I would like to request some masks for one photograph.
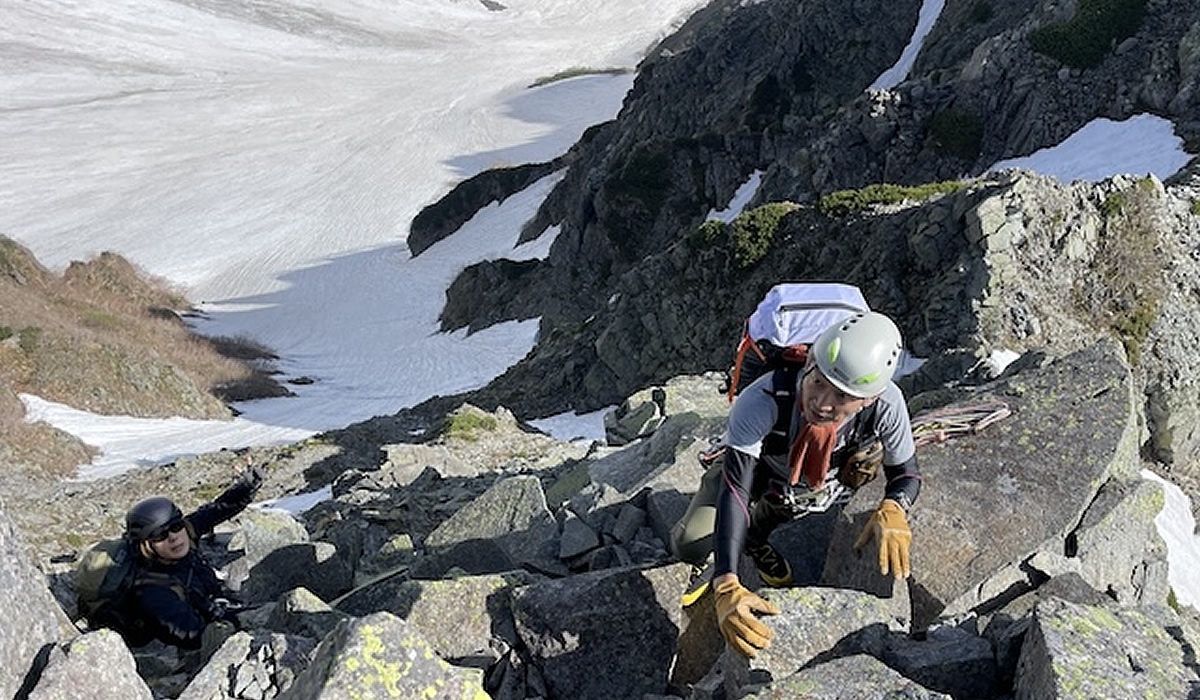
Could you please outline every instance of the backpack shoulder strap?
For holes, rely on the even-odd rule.
[[[770,393],[776,403],[777,411],[776,419],[770,433],[763,440],[763,454],[786,454],[788,447],[788,436],[791,428],[792,416],[796,393],[796,383],[803,366],[796,363],[784,363],[773,370]]]

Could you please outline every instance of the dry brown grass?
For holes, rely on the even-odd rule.
[[[1102,324],[1121,341],[1132,364],[1138,364],[1142,345],[1158,316],[1158,309],[1167,292],[1167,285],[1163,270],[1163,260],[1171,260],[1172,254],[1164,251],[1165,241],[1159,232],[1165,228],[1156,218],[1158,190],[1149,178],[1137,181],[1133,186],[1111,194],[1099,205],[1103,220],[1103,231],[1093,264],[1094,274],[1077,285],[1076,294],[1082,308],[1097,311]]]
[[[223,401],[286,393],[279,385],[244,361],[270,359],[269,351],[250,342],[211,342],[193,335],[175,312],[190,307],[186,299],[163,282],[149,278],[121,257],[107,252],[90,261],[73,263],[60,276],[40,266],[27,249],[0,236],[0,457],[12,464],[37,464],[57,473],[62,463],[77,464],[87,460],[87,448],[44,427],[27,423],[17,394],[26,393],[100,414],[151,417],[229,418],[232,414]],[[237,348],[236,359],[221,355],[220,348]]]

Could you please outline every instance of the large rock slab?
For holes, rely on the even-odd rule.
[[[724,428],[724,419],[704,419],[694,413],[685,413],[668,417],[652,435],[643,438],[626,449],[610,453],[589,465],[589,472],[592,483],[607,486],[610,490],[609,504],[617,499],[628,498],[645,488],[658,490],[673,489],[683,492],[694,492],[698,487],[703,471],[697,463],[696,456],[708,444],[708,438],[720,435]]]
[[[362,618],[343,622],[318,646],[312,662],[289,689],[279,696],[279,700],[343,700],[347,698],[462,698],[470,700],[487,700],[489,696],[483,689],[480,672],[454,668],[436,656],[430,645],[409,623],[385,611]]]
[[[530,583],[533,577],[525,572],[515,571],[502,575],[469,576],[450,580],[411,580],[400,583],[389,598],[375,600],[375,611],[386,611],[406,620],[418,630],[440,657],[460,665],[485,666],[497,658],[495,639],[510,646],[517,642],[510,604],[510,588]],[[350,605],[342,607],[360,615],[369,614],[367,610]]]
[[[558,525],[548,508],[544,492],[536,476],[514,476],[499,481],[436,528],[425,541],[425,546],[433,552],[446,551],[457,545],[478,540],[490,540],[501,548],[515,566],[529,564],[537,569],[558,566],[556,557],[546,557],[544,543],[557,536]]]
[[[908,602],[881,598],[863,592],[820,587],[801,587],[781,589],[762,589],[757,593],[780,608],[782,614],[763,618],[775,633],[771,645],[749,660],[730,650],[721,657],[726,689],[730,697],[740,697],[747,687],[777,679],[784,679],[832,652],[839,656],[863,653],[882,656],[890,636],[907,634],[908,628]]]
[[[790,700],[796,698],[807,700],[879,700],[885,698],[912,700],[950,700],[951,696],[927,689],[901,675],[870,655],[856,654],[817,664],[785,678],[771,682],[747,697],[759,700]]]
[[[1079,561],[1080,574],[1095,589],[1105,591],[1125,604],[1143,603],[1153,605],[1165,605],[1169,591],[1166,557],[1166,547],[1153,522],[1164,506],[1165,498],[1161,485],[1140,477],[1132,479],[1113,479],[1103,485],[1079,526],[1067,540],[1067,555]]]
[[[13,522],[4,510],[0,510],[0,560],[6,563],[0,569],[0,590],[4,591],[5,600],[0,609],[0,697],[16,697],[31,673],[35,677],[45,663],[51,646],[78,633],[49,590],[46,579],[29,558],[25,544],[19,536]]]
[[[911,582],[915,627],[924,626],[939,616],[963,613],[1026,584],[1018,566],[1040,550],[1065,552],[1067,539],[1075,531],[1103,483],[1112,477],[1129,478],[1137,475],[1137,419],[1133,403],[1132,380],[1120,347],[1111,340],[993,384],[989,394],[1006,402],[1014,414],[977,434],[922,448],[919,455],[924,479],[920,499],[909,517],[913,532]],[[856,552],[851,546],[882,495],[869,486],[859,491],[845,508],[836,526],[823,578],[826,584],[877,592],[882,584],[872,546]]]
[[[87,689],[86,697],[95,700],[151,700],[154,694],[138,674],[134,659],[121,637],[111,630],[101,629],[78,637],[52,651],[47,665],[34,689],[28,696],[28,700],[74,700],[80,697],[83,689]]]
[[[609,700],[613,698],[640,698],[644,695],[665,693],[681,621],[679,597],[686,585],[690,567],[682,563],[664,567],[648,569],[629,568],[598,571],[518,588],[513,593],[513,611],[518,633],[528,650],[533,663],[545,680],[550,700]]]
[[[1194,664],[1194,649],[1181,645],[1159,624],[1137,609],[1081,605],[1058,599],[1050,599],[1038,604],[1019,659],[1014,688],[1015,700],[1126,700],[1130,698],[1193,698],[1199,681]]]

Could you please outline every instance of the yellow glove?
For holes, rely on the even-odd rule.
[[[882,574],[888,574],[890,570],[896,578],[907,578],[910,574],[909,552],[912,536],[903,508],[893,500],[885,499],[875,511],[855,542],[854,548],[859,549],[874,537],[879,539],[879,566]]]
[[[779,608],[742,586],[738,580],[730,579],[719,584],[715,589],[715,601],[718,626],[727,643],[744,656],[753,658],[758,651],[767,647],[773,637],[773,632],[768,626],[758,619],[755,613],[774,615],[780,613]]]

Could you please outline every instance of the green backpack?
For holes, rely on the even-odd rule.
[[[78,613],[94,627],[109,626],[120,628],[125,626],[122,612],[124,597],[132,589],[136,576],[136,555],[131,544],[124,538],[102,540],[92,545],[84,552],[76,566],[76,585],[78,597]]]

